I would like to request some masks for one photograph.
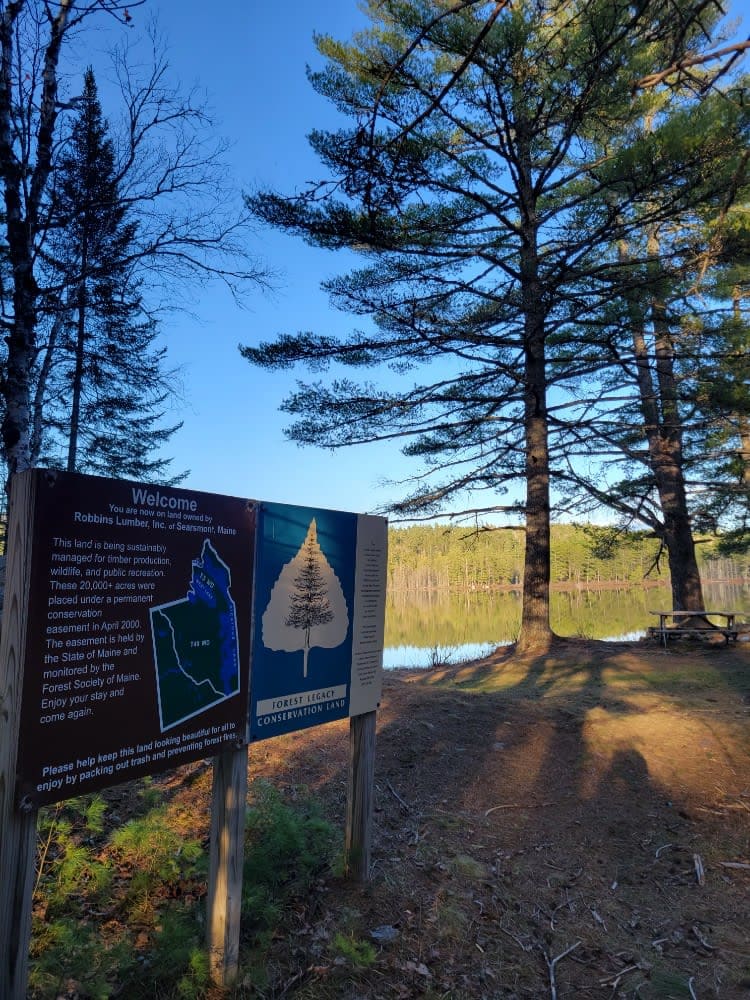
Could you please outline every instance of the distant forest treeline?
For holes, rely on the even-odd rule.
[[[466,528],[441,525],[390,528],[389,537],[388,583],[391,591],[445,590],[470,591],[520,587],[522,582],[524,549],[523,529],[502,529],[474,532]],[[558,587],[589,587],[643,583],[645,579],[662,582],[669,576],[665,556],[657,571],[655,563],[659,549],[658,541],[639,532],[619,533],[611,528],[587,525],[561,524],[552,526],[552,584]],[[750,551],[730,557],[720,555],[717,541],[710,539],[697,546],[702,576],[707,580],[750,579]]]

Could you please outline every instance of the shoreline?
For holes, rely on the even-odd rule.
[[[656,581],[643,580],[637,581],[552,582],[549,589],[554,592],[630,590],[636,589],[647,590],[670,586],[668,581]],[[388,595],[436,594],[434,593],[462,595],[484,593],[512,593],[523,594],[523,583],[517,584],[501,584],[471,587],[398,587],[388,586]],[[704,585],[742,586],[750,586],[750,579],[742,577],[731,577],[727,578],[706,578],[701,580]]]

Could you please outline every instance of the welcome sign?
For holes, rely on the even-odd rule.
[[[250,610],[255,538],[255,502],[179,489],[155,489],[129,482],[41,469],[22,474],[34,477],[31,572],[18,760],[17,798],[33,805],[48,803],[217,754],[246,741],[250,653]]]
[[[30,470],[33,499],[29,513],[32,548],[18,749],[16,801],[39,806],[220,753],[248,742],[376,710],[381,690],[388,523],[380,517],[255,501],[48,470]]]

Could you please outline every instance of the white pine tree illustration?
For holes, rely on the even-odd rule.
[[[290,609],[284,624],[289,627],[304,631],[303,677],[307,677],[307,664],[310,645],[310,634],[313,627],[327,624],[333,620],[333,612],[327,596],[328,590],[321,567],[322,552],[317,542],[314,519],[302,548],[302,566],[294,579],[294,589],[290,595]]]
[[[264,643],[269,649],[291,651],[303,649],[303,676],[307,678],[309,649],[315,646],[333,648],[344,640],[348,627],[348,614],[341,584],[318,543],[316,520],[312,519],[300,551],[285,565],[272,590],[270,599],[262,620]]]

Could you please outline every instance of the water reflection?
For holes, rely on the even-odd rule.
[[[427,667],[442,662],[458,662],[483,656],[492,648],[515,641],[520,626],[521,598],[519,593],[469,593],[453,594],[446,591],[397,592],[389,596],[386,614],[384,665],[388,668],[400,666]],[[553,592],[551,600],[551,620],[554,631],[561,635],[606,640],[635,640],[645,635],[646,628],[658,620],[649,612],[671,606],[671,594],[668,586]],[[750,583],[705,583],[704,593],[707,606],[738,611],[750,617]]]
[[[480,658],[489,654],[498,645],[503,643],[467,643],[454,647],[443,647],[439,645],[431,647],[407,646],[387,647],[384,652],[384,669],[390,669],[399,667],[416,668],[423,668],[458,663]]]

